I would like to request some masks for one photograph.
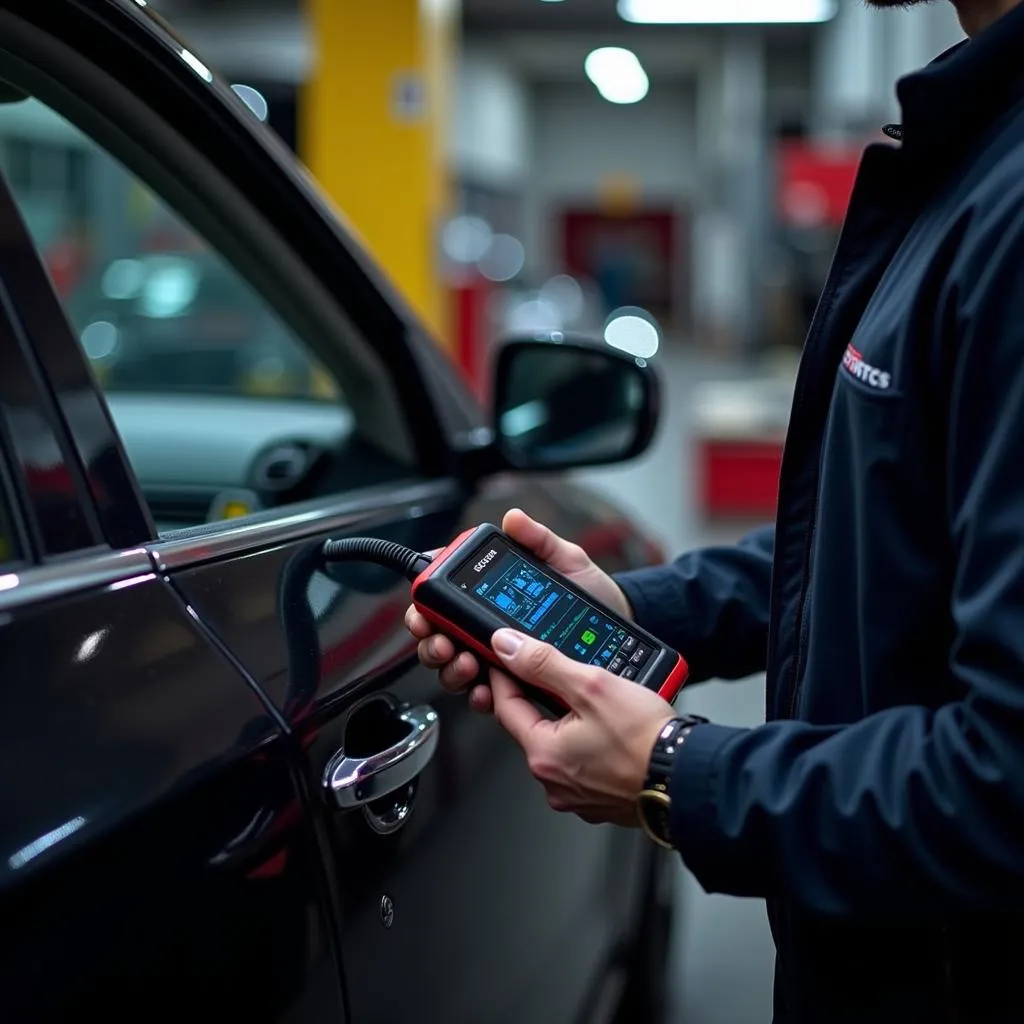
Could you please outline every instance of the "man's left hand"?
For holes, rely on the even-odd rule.
[[[636,799],[642,788],[654,744],[661,729],[676,716],[671,705],[651,691],[596,667],[573,661],[549,645],[507,628],[495,632],[491,646],[512,677],[555,694],[570,710],[558,721],[546,719],[509,675],[497,669],[490,670],[495,717],[524,750],[530,770],[546,790],[550,806],[558,811],[575,813],[588,822],[638,826]]]

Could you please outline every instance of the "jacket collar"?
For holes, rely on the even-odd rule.
[[[976,36],[947,50],[924,68],[899,80],[896,90],[903,118],[899,131],[886,131],[901,138],[907,157],[925,157],[944,163],[962,155],[977,137],[1024,95],[1024,1]]]

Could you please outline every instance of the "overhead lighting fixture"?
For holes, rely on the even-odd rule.
[[[649,359],[656,354],[660,345],[660,334],[657,326],[648,311],[634,307],[624,307],[613,312],[609,317],[605,327],[604,338],[608,345],[639,358]]]
[[[624,21],[643,24],[805,24],[830,21],[837,12],[837,0],[716,0],[710,3],[705,0],[618,0],[617,12]]]
[[[638,59],[630,50],[619,47],[602,47],[591,52],[584,61],[584,71],[603,98],[609,102],[620,104],[630,104],[638,102],[646,96],[649,90],[649,79]]]

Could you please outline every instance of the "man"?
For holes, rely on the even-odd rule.
[[[777,524],[737,545],[691,553],[670,566],[607,577],[583,553],[516,511],[504,526],[541,557],[681,651],[691,663],[693,681],[767,671],[768,723],[752,730],[684,720],[668,745],[658,738],[677,715],[653,694],[505,629],[495,634],[492,645],[509,671],[470,691],[474,707],[488,709],[522,746],[553,807],[595,821],[635,822],[641,787],[665,782],[671,807],[664,827],[646,810],[707,891],[766,898],[777,948],[775,1021],[788,1022],[1002,1022],[1024,1020],[1024,4],[961,0],[958,14],[971,39],[898,84],[904,122],[864,155],[836,258],[804,350],[783,463]],[[410,610],[409,627],[421,641],[421,656],[455,690],[472,682],[478,666]],[[573,712],[552,723],[523,698],[512,677],[554,690]]]

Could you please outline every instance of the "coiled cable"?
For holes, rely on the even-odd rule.
[[[432,561],[431,557],[400,544],[378,538],[364,537],[356,537],[325,541],[322,550],[323,559],[327,562],[362,561],[389,568],[413,581]]]

